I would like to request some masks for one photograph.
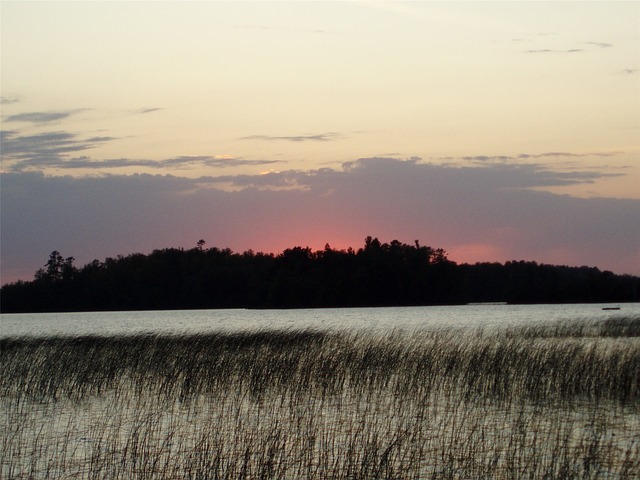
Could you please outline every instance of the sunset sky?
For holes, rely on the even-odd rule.
[[[455,262],[530,260],[542,263],[595,266],[618,273],[640,274],[640,2],[454,2],[321,1],[317,2],[110,2],[0,2],[1,35],[1,283],[31,278],[53,249],[75,258],[78,267],[92,260],[167,247],[193,248],[203,238],[207,246],[278,253],[291,246],[359,248],[367,236],[444,248]]]

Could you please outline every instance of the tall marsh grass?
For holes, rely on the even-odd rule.
[[[619,318],[601,322],[580,322],[497,329],[443,329],[383,334],[367,332],[271,331],[174,336],[12,338],[0,340],[0,412],[2,416],[1,478],[164,479],[585,479],[640,478],[640,318]]]

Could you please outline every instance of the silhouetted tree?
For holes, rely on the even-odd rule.
[[[39,269],[35,274],[35,279],[40,281],[55,282],[62,280],[70,280],[77,271],[73,265],[75,258],[71,257],[63,258],[59,251],[54,251],[50,254],[49,259],[45,265],[45,269]]]
[[[327,243],[323,250],[313,251],[308,247],[292,247],[277,255],[246,251],[239,255],[229,249],[205,248],[202,239],[190,250],[171,248],[156,250],[147,255],[138,253],[92,261],[80,269],[73,266],[73,257],[64,258],[58,251],[53,251],[43,268],[37,270],[33,281],[8,284],[0,288],[0,305],[3,312],[211,308],[234,308],[245,307],[264,308],[455,304],[474,302],[548,303],[557,302],[619,302],[640,300],[640,277],[617,275],[591,267],[575,267],[540,265],[535,262],[480,263],[458,265],[448,259],[445,250],[421,245],[417,240],[411,245],[395,240],[385,244],[369,235],[360,249],[334,250]]]

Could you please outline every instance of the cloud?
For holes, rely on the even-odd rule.
[[[37,159],[32,159],[18,163],[10,170],[15,171],[21,171],[40,167],[66,169],[86,169],[104,170],[117,168],[140,167],[155,169],[162,169],[171,168],[175,169],[199,167],[208,167],[223,168],[245,166],[253,166],[268,165],[283,162],[276,160],[252,160],[240,158],[234,158],[211,156],[186,156],[176,157],[160,160],[132,159],[124,158],[100,160],[94,160],[86,156],[68,159],[54,158],[41,159],[39,163]]]
[[[638,262],[640,234],[634,221],[640,208],[640,201],[627,199],[578,198],[530,189],[534,187],[593,181],[598,175],[547,171],[538,166],[495,164],[487,166],[453,167],[423,163],[417,159],[367,158],[350,162],[340,169],[274,172],[264,175],[213,176],[191,179],[165,175],[112,175],[94,178],[48,177],[36,172],[2,174],[2,223],[0,248],[4,283],[11,274],[30,279],[53,249],[77,258],[80,265],[93,259],[172,246],[192,247],[202,237],[208,244],[240,251],[250,249],[277,253],[296,244],[320,249],[328,241],[334,248],[360,247],[366,234],[389,241],[395,238],[409,243],[418,238],[422,244],[446,248],[453,260],[477,261],[534,260],[538,262],[596,266],[620,273],[640,273]],[[463,257],[477,245],[491,246],[483,251],[492,257]],[[234,189],[219,186],[232,184]]]
[[[37,169],[62,165],[70,154],[91,149],[115,139],[107,136],[93,137],[84,139],[75,134],[63,131],[49,132],[32,135],[21,135],[15,131],[4,130],[0,132],[0,143],[3,155],[3,162],[12,171],[22,171],[28,169]]]
[[[6,118],[5,121],[10,122],[20,122],[41,123],[45,123],[52,122],[66,118],[70,116],[72,112],[65,111],[63,112],[31,112],[12,115]]]
[[[14,172],[37,171],[51,168],[73,170],[83,169],[104,170],[131,167],[140,167],[154,169],[183,169],[197,167],[225,168],[230,167],[271,165],[285,162],[281,160],[248,159],[226,155],[183,155],[159,160],[122,158],[96,160],[86,155],[72,156],[72,154],[88,150],[117,139],[109,136],[96,136],[85,138],[73,133],[62,131],[44,133],[33,135],[21,135],[16,131],[0,131],[0,143],[3,155],[3,164],[6,170]]]
[[[44,112],[26,112],[8,116],[5,120],[7,122],[21,122],[41,124],[59,121],[79,112],[86,110],[84,109],[77,109],[75,110],[54,111]]]
[[[366,235],[411,242],[418,238],[422,244],[446,248],[453,260],[482,261],[533,260],[546,263],[595,266],[617,272],[640,274],[638,261],[640,234],[634,221],[640,208],[640,201],[627,199],[578,198],[530,189],[534,187],[593,181],[598,175],[547,171],[537,166],[496,164],[460,167],[427,164],[416,159],[368,158],[350,162],[341,169],[273,172],[265,175],[214,176],[191,179],[165,175],[112,175],[92,178],[48,177],[32,171],[2,174],[0,248],[4,282],[14,278],[31,278],[53,249],[77,258],[80,265],[94,259],[173,246],[191,247],[202,237],[210,246],[229,247],[238,252],[250,249],[277,253],[296,244],[320,249],[328,241],[334,248],[359,247]],[[463,257],[477,245],[486,245],[486,257]],[[232,183],[236,189],[221,188]]]
[[[154,107],[150,108],[141,108],[136,110],[132,110],[131,113],[138,114],[146,114],[162,110],[162,108],[160,107]]]
[[[253,160],[239,157],[219,156],[181,156],[158,161],[158,168],[199,165],[203,166],[224,168],[229,167],[269,165],[279,163],[284,163],[284,161],[278,160],[265,160],[261,159]]]
[[[585,48],[579,48],[551,48],[529,49],[524,51],[524,53],[535,54],[564,54],[581,53],[586,52],[593,49]],[[597,49],[610,48],[614,46],[610,43],[594,41],[589,41],[587,42],[583,42],[582,45],[587,45]]]
[[[0,103],[1,105],[5,105],[17,103],[20,101],[20,98],[15,96],[1,96],[0,99]]]
[[[611,151],[609,152],[596,152],[582,153],[560,152],[547,152],[539,154],[530,155],[526,154],[522,154],[518,155],[518,158],[533,158],[556,157],[590,157],[594,156],[601,157],[609,157],[618,155],[623,152],[617,151]]]
[[[613,45],[609,43],[601,42],[597,42],[591,41],[589,42],[585,42],[585,44],[594,46],[600,48],[609,48],[613,47]]]
[[[317,141],[331,141],[340,138],[340,134],[333,132],[326,132],[328,133],[303,135],[289,136],[280,136],[258,135],[253,135],[242,137],[239,140],[249,140],[272,141],[287,141],[294,142]]]
[[[546,152],[534,154],[528,153],[524,153],[516,155],[482,155],[455,157],[441,157],[438,159],[449,161],[460,160],[468,162],[479,162],[483,163],[498,162],[502,163],[507,162],[515,162],[523,160],[551,158],[559,158],[563,157],[572,158],[603,157],[612,157],[624,153],[619,151],[578,153],[557,151],[558,152]]]
[[[515,159],[515,157],[500,155],[496,156],[480,155],[472,156],[456,157],[459,159],[467,161],[480,162],[500,161],[502,162]],[[455,157],[447,157],[447,160],[451,160]]]
[[[575,48],[577,49],[567,49],[563,50],[553,49],[535,49],[525,50],[525,53],[537,54],[540,53],[579,53],[584,51],[583,49],[579,49]]]

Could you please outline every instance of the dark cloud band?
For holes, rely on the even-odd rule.
[[[190,179],[167,175],[140,174],[74,178],[69,176],[48,177],[39,172],[2,174],[2,269],[26,268],[25,278],[30,278],[48,252],[56,248],[76,257],[79,264],[92,259],[171,246],[191,245],[201,237],[215,245],[239,251],[250,248],[269,252],[295,245],[315,245],[340,239],[357,246],[368,233],[408,241],[415,238],[453,250],[459,245],[491,245],[495,261],[522,259],[542,262],[597,266],[621,273],[637,273],[639,233],[633,219],[640,208],[640,199],[582,198],[531,190],[536,187],[592,182],[607,172],[553,172],[536,165],[489,164],[455,167],[386,158],[363,158],[350,163],[347,168],[276,172],[265,175],[215,176]]]

